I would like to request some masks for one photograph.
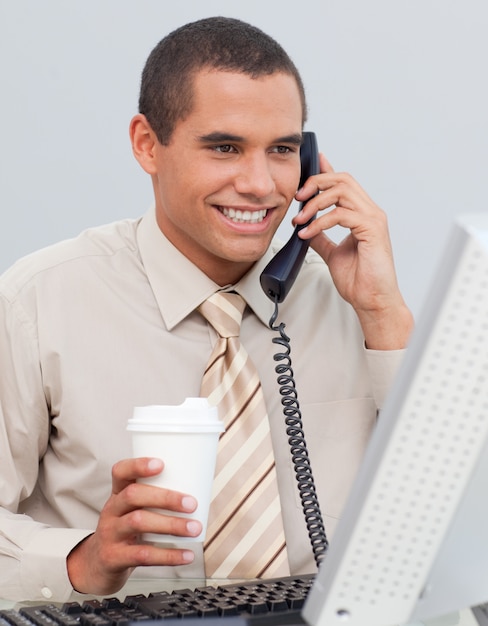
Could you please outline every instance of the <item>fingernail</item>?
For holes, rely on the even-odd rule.
[[[182,554],[182,558],[184,562],[189,563],[193,562],[194,558],[194,553],[190,551],[184,551]]]
[[[160,470],[161,472],[162,466],[162,461],[159,459],[155,458],[148,460],[148,469],[151,471]]]
[[[197,501],[193,497],[189,496],[184,496],[181,502],[182,506],[186,511],[191,512],[192,512],[196,509],[197,505]]]
[[[202,529],[202,526],[200,522],[196,521],[189,521],[187,524],[187,531],[191,534],[189,535],[195,536],[199,535]]]

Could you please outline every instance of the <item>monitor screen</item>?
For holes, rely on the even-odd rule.
[[[485,503],[488,493],[488,218],[486,214],[460,216],[456,221],[401,367],[377,423],[342,517],[303,611],[306,621],[315,626],[385,626],[432,618],[488,601],[488,509]]]

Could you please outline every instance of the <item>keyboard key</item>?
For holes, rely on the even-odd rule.
[[[110,626],[110,620],[97,613],[85,613],[80,616],[80,626]]]
[[[0,619],[5,622],[11,626],[30,626],[31,623],[27,617],[22,615],[17,611],[12,609],[10,610],[6,610],[0,611]]]
[[[24,607],[20,609],[20,613],[25,617],[29,619],[31,622],[37,626],[57,626],[55,621],[43,612],[43,606],[37,607]]]
[[[84,613],[92,613],[99,614],[102,612],[103,608],[102,604],[100,601],[96,599],[91,599],[93,600],[88,600],[84,601],[82,605],[82,609]]]

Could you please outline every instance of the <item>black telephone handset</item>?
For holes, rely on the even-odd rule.
[[[275,302],[281,303],[285,299],[297,276],[306,254],[310,241],[298,238],[298,232],[313,220],[315,215],[305,224],[296,226],[291,238],[268,264],[261,274],[260,278],[261,286],[268,297]],[[299,187],[301,187],[310,176],[320,173],[318,148],[315,134],[311,132],[304,132],[300,151],[301,167],[301,175]],[[305,203],[300,203],[300,210]]]

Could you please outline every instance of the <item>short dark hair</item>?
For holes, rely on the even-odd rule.
[[[296,81],[302,103],[304,123],[306,118],[306,99],[302,80],[296,67],[284,49],[271,37],[256,27],[235,18],[221,17],[212,17],[193,22],[176,29],[159,42],[149,55],[142,74],[139,102],[139,112],[145,115],[161,144],[167,145],[178,121],[182,120],[192,111],[193,79],[196,73],[205,68],[243,73],[256,78],[279,72],[291,75]]]

